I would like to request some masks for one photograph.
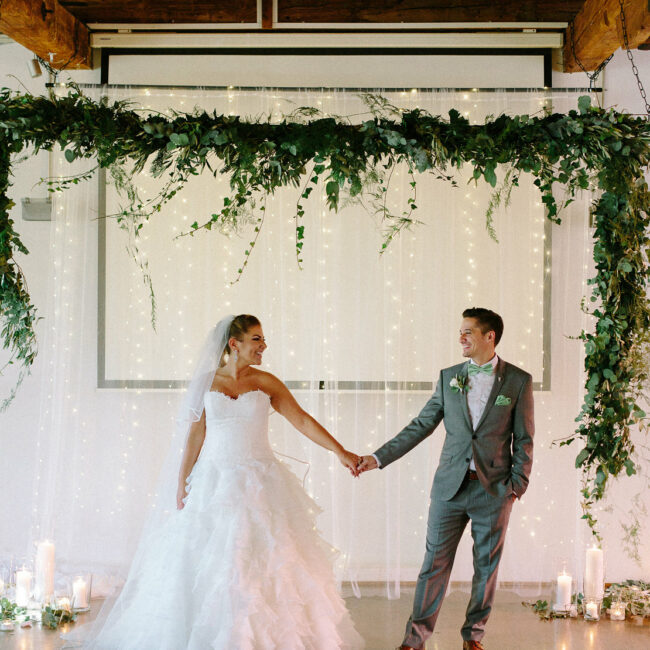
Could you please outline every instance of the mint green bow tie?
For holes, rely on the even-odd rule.
[[[468,368],[468,375],[471,377],[480,373],[485,373],[483,374],[491,375],[493,371],[493,367],[491,363],[481,366],[471,363]]]

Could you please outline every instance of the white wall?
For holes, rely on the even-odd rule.
[[[645,114],[645,108],[630,63],[624,50],[618,50],[603,72],[596,81],[595,86],[603,88],[603,107],[608,108],[612,107],[621,112]],[[590,82],[583,72],[568,74],[553,72],[553,87],[561,88],[576,87],[588,87]],[[632,55],[639,70],[641,80],[646,90],[650,95],[650,51],[635,50]]]

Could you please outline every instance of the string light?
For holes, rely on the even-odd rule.
[[[161,215],[161,231],[143,236],[142,258],[163,281],[155,281],[162,332],[154,336],[149,323],[148,301],[140,273],[125,256],[123,271],[111,247],[113,280],[124,290],[124,300],[111,303],[126,344],[111,362],[116,371],[128,371],[131,379],[158,376],[167,368],[186,373],[192,361],[178,351],[199,339],[219,304],[225,311],[263,304],[260,314],[273,325],[272,371],[281,365],[283,378],[340,380],[358,377],[353,373],[373,369],[369,379],[435,381],[438,368],[457,361],[457,337],[449,303],[472,304],[476,298],[509,305],[507,292],[526,285],[515,319],[507,319],[507,331],[520,336],[504,339],[504,356],[539,374],[543,339],[543,277],[550,274],[550,250],[544,246],[543,207],[537,201],[524,212],[541,216],[532,229],[525,227],[530,236],[517,242],[522,261],[514,262],[519,276],[513,283],[496,272],[510,262],[509,231],[517,228],[513,221],[527,222],[527,216],[514,208],[497,217],[497,232],[505,241],[498,247],[484,235],[483,212],[489,191],[483,186],[452,190],[451,198],[442,199],[441,189],[428,196],[424,178],[418,178],[419,217],[428,222],[415,231],[404,231],[375,266],[378,237],[369,229],[368,240],[351,244],[353,216],[329,213],[319,192],[313,192],[307,217],[310,255],[305,257],[305,272],[296,271],[293,247],[295,223],[289,209],[277,207],[278,217],[268,221],[253,259],[261,275],[246,274],[234,288],[229,285],[247,240],[233,237],[222,242],[216,233],[175,240],[172,248],[166,243],[184,227],[178,225],[205,213],[204,205],[228,191],[222,177],[210,180],[209,189],[175,201],[179,209],[171,219]],[[418,412],[428,391],[387,390],[335,398],[328,390],[305,392],[310,410],[334,426],[338,436],[359,441],[359,449],[373,450]],[[75,485],[73,495],[80,508],[117,517],[133,501],[152,491],[134,492],[144,436],[150,435],[147,411],[152,403],[150,393],[130,391],[119,397],[124,407],[115,431],[121,456],[114,467],[115,487],[111,503],[96,505],[86,497],[89,476]],[[333,485],[339,468],[283,423],[271,429],[274,448],[304,450],[313,467],[306,483],[309,494],[325,507],[323,527],[327,535],[340,527],[331,505],[337,503]],[[426,520],[426,492],[437,459],[430,463],[425,455],[411,455],[394,471],[402,474],[400,483],[419,502],[410,509],[414,522]],[[76,325],[78,299],[71,277],[74,255],[66,254],[55,259],[56,282],[63,280],[55,300],[57,322]],[[51,376],[46,381],[50,401],[62,394],[73,407],[66,413],[79,429],[79,419],[88,415],[80,405],[72,369],[58,361],[53,367],[65,377],[65,388]],[[549,505],[544,504],[543,517],[518,519],[522,536],[542,538],[546,547]],[[554,437],[552,413],[557,403],[552,395],[542,402],[538,418],[546,442]],[[97,429],[84,423],[80,459],[82,467],[97,448]],[[396,173],[391,205],[401,210],[408,188],[408,174]],[[147,94],[151,107],[163,109],[180,98],[171,93],[162,100],[153,91]],[[143,196],[151,195],[157,181],[144,174],[136,181]],[[45,440],[56,414],[46,409],[39,430],[40,440]],[[165,352],[178,358],[171,363],[156,354],[155,338],[168,341]],[[360,252],[358,265],[343,266],[340,262],[349,249]],[[473,122],[481,118],[481,109],[469,102],[462,110]],[[69,225],[55,229],[63,241],[74,247]],[[534,483],[553,505],[555,490],[541,485],[541,475]],[[246,105],[234,91],[230,99],[234,115]],[[377,337],[359,335],[364,326],[387,335],[377,343]],[[172,392],[161,403],[172,413],[175,396]],[[402,93],[408,101],[421,102],[423,93]],[[463,207],[458,216],[443,212],[443,206]],[[350,324],[346,309],[356,309],[360,319]],[[409,537],[421,540],[425,529],[419,525]],[[41,466],[49,444],[37,447]],[[462,98],[473,103],[479,97],[474,89]],[[443,243],[444,263],[437,259],[439,240]],[[388,473],[362,481],[388,481]],[[496,259],[495,268],[486,273],[487,259]],[[73,356],[76,343],[60,349]],[[41,472],[36,480],[44,486],[48,478]],[[439,445],[442,435],[437,436],[429,448]],[[571,544],[569,534],[557,543]],[[453,286],[459,291],[451,300]]]

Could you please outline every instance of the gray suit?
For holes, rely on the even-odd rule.
[[[496,586],[497,572],[514,495],[520,497],[526,490],[531,469],[534,432],[532,378],[527,372],[499,359],[492,390],[480,421],[473,428],[465,393],[453,390],[450,383],[454,377],[467,378],[468,362],[442,370],[435,392],[418,415],[397,435],[374,453],[382,469],[404,455],[432,433],[444,418],[446,434],[440,459],[433,482],[424,562],[417,583],[413,614],[407,626],[404,644],[419,649],[432,633],[447,586],[457,546],[466,524],[470,521],[473,540],[474,576],[466,620],[461,632],[464,639],[481,640],[490,611]],[[468,480],[468,467],[473,455],[478,480]]]

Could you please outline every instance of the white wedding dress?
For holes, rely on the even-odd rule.
[[[214,391],[205,396],[206,434],[201,453],[187,481],[188,491],[184,509],[173,513],[150,547],[132,567],[125,586],[97,636],[83,647],[111,650],[272,650],[327,650],[363,648],[363,640],[355,630],[342,598],[337,592],[331,564],[332,550],[316,532],[315,517],[318,509],[290,470],[275,457],[268,440],[269,395],[259,390],[245,393],[235,399]]]

